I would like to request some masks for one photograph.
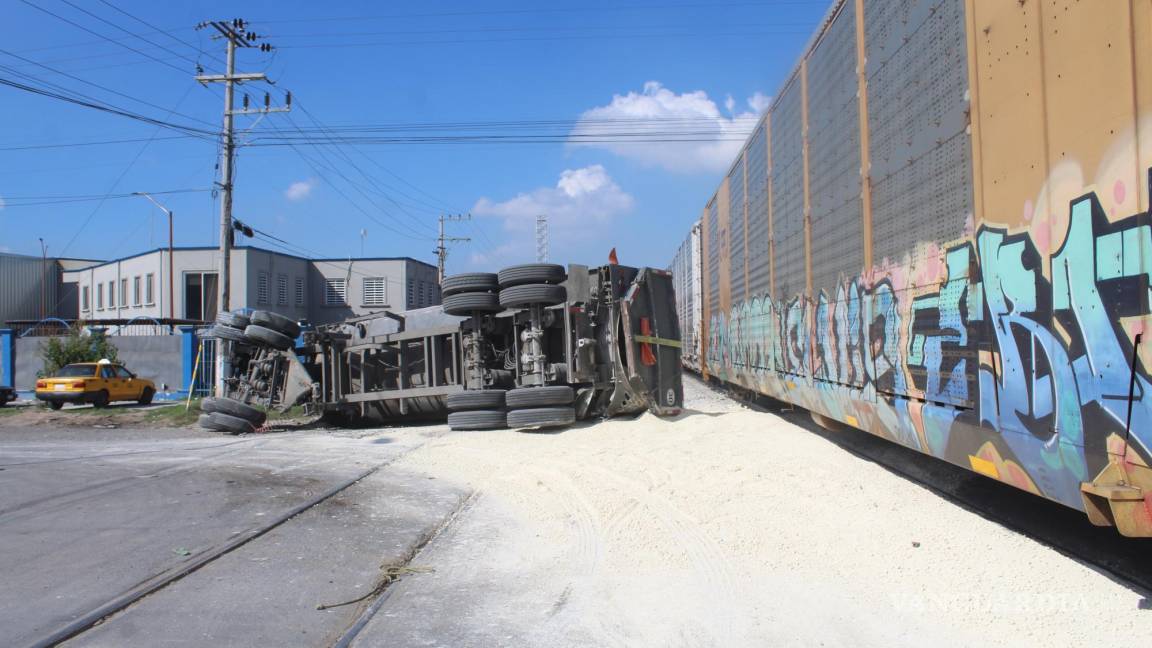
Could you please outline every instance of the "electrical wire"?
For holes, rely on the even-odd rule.
[[[4,207],[8,208],[98,201],[121,199],[138,197],[141,192],[134,193],[66,196],[4,196]],[[208,192],[212,189],[202,188],[200,189],[183,189],[160,191],[154,191],[142,192],[152,195],[160,195]]]
[[[67,96],[4,78],[0,76],[0,84],[27,92],[94,109],[165,128],[189,134],[203,136],[216,136],[215,132],[195,127],[178,124],[150,117],[115,107],[109,104],[100,104]]]

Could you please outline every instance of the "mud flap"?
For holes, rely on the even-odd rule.
[[[679,413],[683,405],[683,394],[681,357],[682,345],[671,273],[646,267],[638,275],[621,301],[621,333],[624,337],[628,379],[636,391],[646,397],[648,409],[658,415],[671,416]]]

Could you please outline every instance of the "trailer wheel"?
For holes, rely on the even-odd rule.
[[[222,413],[244,419],[255,425],[261,425],[266,421],[267,415],[264,411],[235,399],[227,398],[205,397],[200,404],[201,410],[208,413]]]
[[[216,338],[241,343],[251,343],[250,339],[246,337],[244,331],[224,325],[217,324],[211,327],[204,335],[204,337]]]
[[[251,324],[255,324],[279,333],[289,338],[295,339],[300,333],[300,327],[298,323],[289,318],[274,312],[257,310],[253,312],[250,317]]]
[[[563,303],[567,299],[566,289],[562,286],[543,284],[527,284],[506,288],[500,291],[499,300],[501,305],[506,308],[515,308],[527,306],[534,304],[541,304],[547,306]]]
[[[468,292],[494,292],[500,289],[496,273],[475,272],[477,273],[463,273],[445,277],[441,285],[441,293],[443,297]]]
[[[572,388],[566,385],[546,386],[517,388],[507,392],[505,399],[508,407],[514,409],[533,408],[547,406],[570,405],[574,399],[574,392]]]
[[[201,422],[202,427],[226,432],[230,434],[250,433],[256,430],[258,426],[245,419],[227,414],[222,412],[214,412],[207,415],[209,426],[206,426]]]
[[[198,425],[202,428],[215,431],[226,431],[226,429],[217,424],[213,418],[211,413],[200,414],[198,418]]]
[[[218,314],[215,321],[219,325],[235,329],[242,330],[252,323],[248,316],[238,312],[223,311]]]
[[[447,396],[447,407],[451,411],[492,410],[502,408],[505,402],[505,390],[493,389],[495,390],[467,390],[460,392],[452,393]]]
[[[575,414],[572,407],[546,407],[538,408],[512,410],[507,415],[507,423],[510,428],[543,428],[568,426],[575,422]]]
[[[448,415],[448,424],[451,430],[479,430],[502,429],[507,427],[506,413],[499,410],[478,410],[476,411],[467,411],[453,412]]]
[[[294,345],[294,339],[282,333],[257,324],[252,324],[245,328],[243,335],[248,341],[271,347],[278,350],[286,350],[291,349]]]
[[[476,312],[483,313],[499,313],[502,309],[498,296],[492,293],[468,292],[445,297],[442,302],[443,311],[448,315],[461,316],[469,316]]]
[[[553,264],[546,264],[536,263],[511,266],[500,270],[498,274],[498,280],[501,288],[505,288],[527,284],[558,284],[566,280],[567,276],[564,266]]]

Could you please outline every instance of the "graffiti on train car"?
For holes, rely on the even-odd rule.
[[[1064,243],[1045,260],[1028,234],[984,225],[970,238],[938,252],[942,267],[914,272],[898,265],[885,266],[840,283],[834,296],[821,291],[814,302],[803,295],[780,300],[763,293],[735,305],[727,315],[714,313],[709,322],[707,357],[709,370],[720,378],[793,400],[809,408],[889,436],[894,440],[1080,508],[1079,483],[1092,478],[1107,461],[1107,448],[1127,438],[1139,461],[1147,464],[1152,443],[1152,383],[1135,350],[1142,336],[1138,318],[1149,315],[1152,262],[1152,218],[1148,211],[1110,222],[1094,193],[1072,200]]]

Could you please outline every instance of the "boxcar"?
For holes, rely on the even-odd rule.
[[[1152,385],[1148,373],[1152,239],[1149,199],[1152,170],[1152,1],[1048,2],[1033,0],[848,0],[836,3],[710,200],[674,261],[685,341],[697,340],[699,369],[704,375],[805,407],[818,416],[839,421],[1087,513],[1093,524],[1115,526],[1126,536],[1152,537]]]

